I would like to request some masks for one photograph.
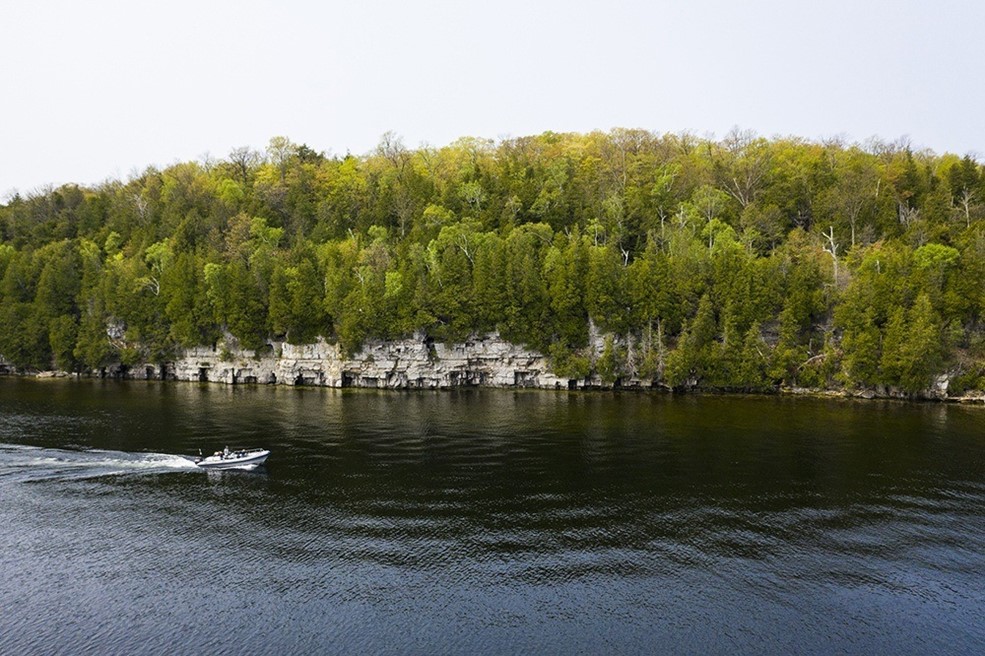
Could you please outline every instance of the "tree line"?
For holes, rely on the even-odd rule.
[[[182,163],[90,187],[68,185],[12,196],[0,208],[0,355],[20,368],[96,371],[108,365],[166,361],[185,347],[210,344],[229,333],[245,348],[266,349],[272,339],[305,344],[321,336],[352,354],[368,338],[392,339],[419,333],[444,342],[491,331],[548,354],[555,373],[572,378],[600,377],[606,384],[633,378],[677,388],[768,390],[781,386],[868,388],[884,386],[915,394],[947,372],[953,390],[985,388],[985,169],[973,158],[914,150],[906,141],[856,144],[762,137],[736,130],[719,140],[621,129],[585,134],[552,133],[494,141],[466,137],[444,147],[408,149],[390,132],[367,156],[331,156],[277,136],[263,152],[239,147],[225,159]]]

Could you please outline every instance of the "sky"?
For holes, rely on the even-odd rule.
[[[385,132],[394,131],[408,147],[447,145],[463,135],[499,139],[545,132],[584,132],[622,127],[720,137],[735,127],[765,136],[840,137],[850,142],[907,138],[914,148],[985,157],[985,3],[978,0],[706,0],[597,1],[565,0],[429,1],[175,0],[148,2],[141,0],[1,0],[0,5],[0,201],[67,183],[91,185],[183,161],[224,158],[241,145],[261,150],[278,134],[330,155],[371,152]]]

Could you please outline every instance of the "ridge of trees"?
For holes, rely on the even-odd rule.
[[[0,209],[0,355],[21,368],[95,370],[113,364],[165,361],[183,348],[214,343],[227,330],[246,348],[264,348],[271,338],[306,344],[321,336],[352,353],[368,338],[394,339],[420,332],[441,341],[492,331],[548,354],[556,374],[573,378],[596,375],[607,383],[633,377],[673,387],[767,390],[781,385],[862,388],[885,386],[916,394],[947,371],[953,390],[985,387],[985,170],[974,158],[912,150],[907,142],[852,144],[759,136],[736,130],[718,140],[618,128],[586,134],[545,134],[501,140],[464,138],[446,146],[408,149],[390,132],[367,156],[329,156],[276,136],[264,153],[238,147],[225,160],[182,163],[90,187],[68,185],[10,198]]]

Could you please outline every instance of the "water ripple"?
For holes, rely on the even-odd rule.
[[[310,653],[973,653],[982,640],[985,501],[979,414],[947,410],[948,434],[939,434],[940,413],[927,417],[919,408],[772,400],[686,399],[630,395],[470,394],[384,394],[185,386],[73,387],[48,421],[53,386],[35,395],[28,384],[0,398],[0,653],[257,654]],[[254,472],[201,472],[176,455],[226,443],[271,446],[267,469]]]

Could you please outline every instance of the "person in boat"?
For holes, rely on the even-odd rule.
[[[227,445],[224,449],[223,454],[223,458],[227,458],[230,457],[230,451]]]

